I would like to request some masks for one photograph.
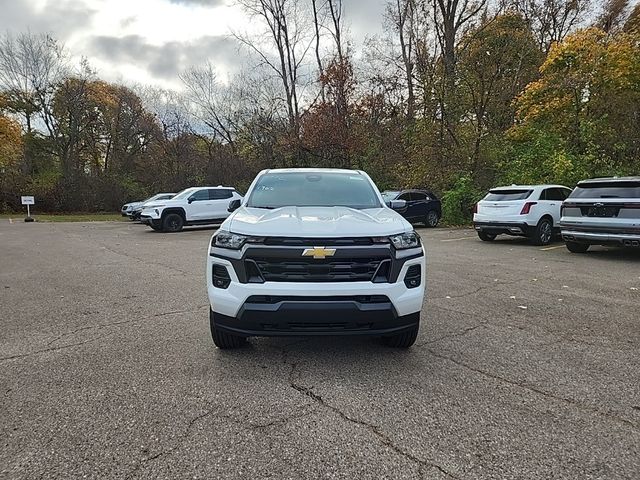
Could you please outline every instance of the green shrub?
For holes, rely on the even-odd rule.
[[[476,202],[483,196],[483,192],[478,189],[474,183],[471,175],[467,173],[460,176],[455,182],[452,188],[444,192],[442,199],[443,219],[446,224],[451,225],[463,225],[468,224],[472,221],[473,209]]]

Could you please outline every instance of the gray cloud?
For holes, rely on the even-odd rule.
[[[168,0],[172,3],[183,4],[194,4],[206,6],[217,6],[225,4],[227,2],[224,0]]]
[[[81,26],[88,25],[96,12],[79,0],[49,0],[44,8],[37,11],[29,1],[11,0],[3,3],[0,16],[0,31],[22,32],[29,31],[36,33],[50,33],[56,38],[63,41]]]
[[[222,70],[232,72],[238,70],[242,65],[237,46],[234,40],[224,36],[206,36],[190,42],[168,42],[161,45],[154,45],[147,42],[143,37],[136,35],[131,35],[123,37],[96,36],[90,39],[87,47],[93,57],[101,58],[114,63],[126,63],[133,64],[146,69],[154,76],[169,80],[176,80],[179,74],[191,65],[201,65],[208,61]]]

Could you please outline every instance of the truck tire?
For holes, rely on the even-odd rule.
[[[215,345],[220,349],[234,349],[243,346],[246,342],[246,338],[230,334],[226,332],[216,329],[215,324],[215,313],[210,309],[210,327],[212,339]]]
[[[173,233],[178,232],[182,230],[184,225],[184,220],[182,216],[176,213],[168,213],[164,218],[162,224],[164,231]]]
[[[579,243],[578,242],[567,241],[566,246],[569,251],[573,253],[586,253],[590,246],[589,244]]]
[[[405,349],[411,347],[415,342],[417,338],[419,330],[419,324],[416,324],[413,328],[391,336],[384,337],[384,341],[387,346],[395,348],[400,348]],[[418,316],[417,317],[419,320],[419,313],[414,315]]]
[[[533,244],[539,246],[549,245],[553,240],[553,223],[551,219],[544,217],[539,221],[532,234],[531,239]]]
[[[484,241],[494,241],[497,235],[493,234],[489,234],[481,231],[478,231],[478,235],[481,240]]]

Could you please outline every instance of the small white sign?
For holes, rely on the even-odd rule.
[[[35,201],[34,196],[21,196],[21,199],[22,205],[34,205],[35,203]]]

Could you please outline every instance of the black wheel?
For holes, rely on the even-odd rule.
[[[590,246],[589,244],[579,243],[570,241],[566,241],[566,246],[569,251],[573,253],[586,253]]]
[[[478,233],[479,238],[483,241],[494,241],[497,235],[493,234],[490,234],[480,231]]]
[[[383,339],[386,345],[390,347],[397,348],[401,348],[405,349],[411,347],[415,342],[417,338],[419,330],[419,324],[416,324],[413,328],[391,336],[384,337]],[[414,314],[416,318],[416,322],[420,321],[419,320],[419,313]]]
[[[170,213],[163,219],[163,230],[169,232],[177,232],[181,231],[184,225],[184,220],[182,216],[176,213]]]
[[[431,210],[426,215],[424,223],[426,227],[433,228],[437,226],[440,220],[439,216],[437,212],[433,210]]]
[[[159,232],[162,231],[162,227],[158,226],[157,226],[150,224],[149,226],[155,231]]]
[[[543,246],[548,245],[552,242],[553,238],[553,224],[551,220],[547,218],[542,218],[538,223],[532,236],[531,239],[534,245]]]
[[[242,346],[246,343],[246,338],[230,334],[226,332],[216,329],[215,324],[215,314],[210,308],[210,325],[211,335],[214,343],[218,348],[223,349],[233,349],[238,348]]]

